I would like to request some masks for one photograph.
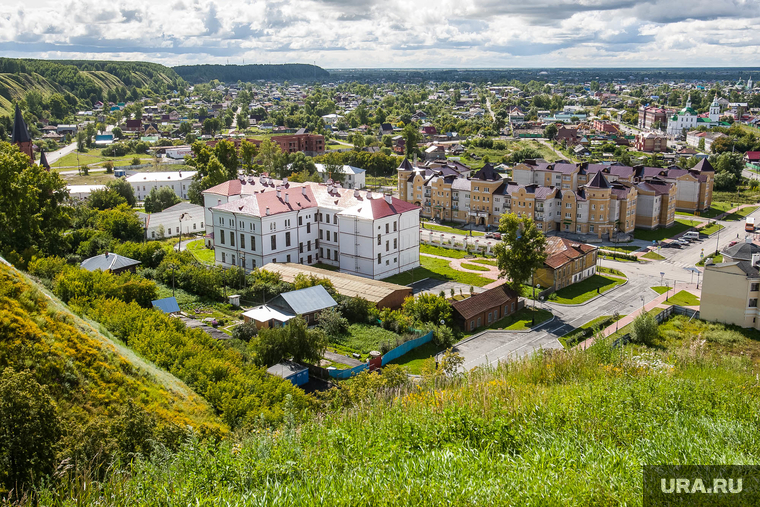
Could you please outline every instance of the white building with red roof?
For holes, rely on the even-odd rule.
[[[272,262],[291,262],[311,265],[319,262],[337,267],[343,272],[376,279],[381,279],[419,266],[419,207],[388,195],[366,191],[346,189],[330,183],[295,183],[260,177],[225,182],[203,192],[206,211],[207,244],[215,249],[215,262],[223,266],[238,266],[250,270]]]

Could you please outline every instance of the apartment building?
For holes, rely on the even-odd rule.
[[[654,132],[648,132],[644,133],[640,133],[636,135],[634,143],[634,148],[639,151],[644,152],[652,152],[656,153],[665,152],[667,148],[667,136],[655,134]]]
[[[674,223],[677,185],[657,178],[652,179],[638,183],[636,187],[638,194],[638,201],[636,217],[636,227],[643,229],[653,229],[670,227]]]
[[[754,254],[752,261],[736,261],[717,264],[709,264],[705,266],[700,305],[700,318],[707,321],[731,324],[747,328],[760,329],[760,312],[758,308],[758,299],[760,299],[760,270],[758,270],[758,261],[760,254]]]
[[[648,181],[656,178],[676,185],[676,199],[675,208],[682,211],[695,212],[709,209],[711,205],[715,171],[707,159],[702,159],[694,168],[687,170],[674,167],[666,169],[646,167],[640,167],[636,169],[636,178],[641,181]]]
[[[214,249],[216,263],[225,266],[238,266],[250,270],[271,262],[285,262],[312,264],[319,262],[337,267],[343,272],[375,279],[381,279],[419,266],[419,207],[388,195],[342,188],[338,186],[315,183],[292,183],[261,178],[257,180],[235,180],[204,191],[204,199],[211,216],[206,227],[212,231],[207,237]]]
[[[142,172],[134,174],[125,179],[132,186],[135,196],[138,201],[143,201],[150,193],[153,188],[159,189],[165,187],[171,188],[178,197],[182,199],[188,199],[187,192],[197,171],[180,171],[176,172]]]
[[[642,129],[653,129],[657,127],[663,129],[667,126],[669,113],[666,109],[646,106],[641,106],[638,111],[638,127]]]

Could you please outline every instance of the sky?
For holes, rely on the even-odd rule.
[[[188,0],[27,0],[21,1],[3,0],[0,4],[0,55],[10,57],[63,59],[134,60],[158,62],[169,66],[205,63],[314,63],[325,68],[440,68],[643,67],[760,66],[760,1],[754,0],[278,0],[271,1],[227,0],[223,2]]]

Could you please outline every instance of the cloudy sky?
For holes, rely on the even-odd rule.
[[[223,2],[188,0],[28,0],[20,1],[4,0],[0,5],[0,55],[12,57],[146,60],[170,65],[204,63],[313,63],[326,68],[370,67],[556,67],[759,66],[760,58],[760,0],[302,0],[227,0]]]

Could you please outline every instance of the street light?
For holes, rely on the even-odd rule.
[[[536,288],[538,288],[540,293],[540,284],[536,284],[533,288],[533,299],[534,301],[532,319],[532,326],[535,325],[535,321],[536,303],[536,299],[535,292]]]
[[[181,251],[182,233],[182,227],[181,222],[182,224],[182,219],[186,217],[189,214],[185,213],[182,213],[179,217],[179,225],[180,223],[179,230],[179,242],[177,248],[177,252]]]

